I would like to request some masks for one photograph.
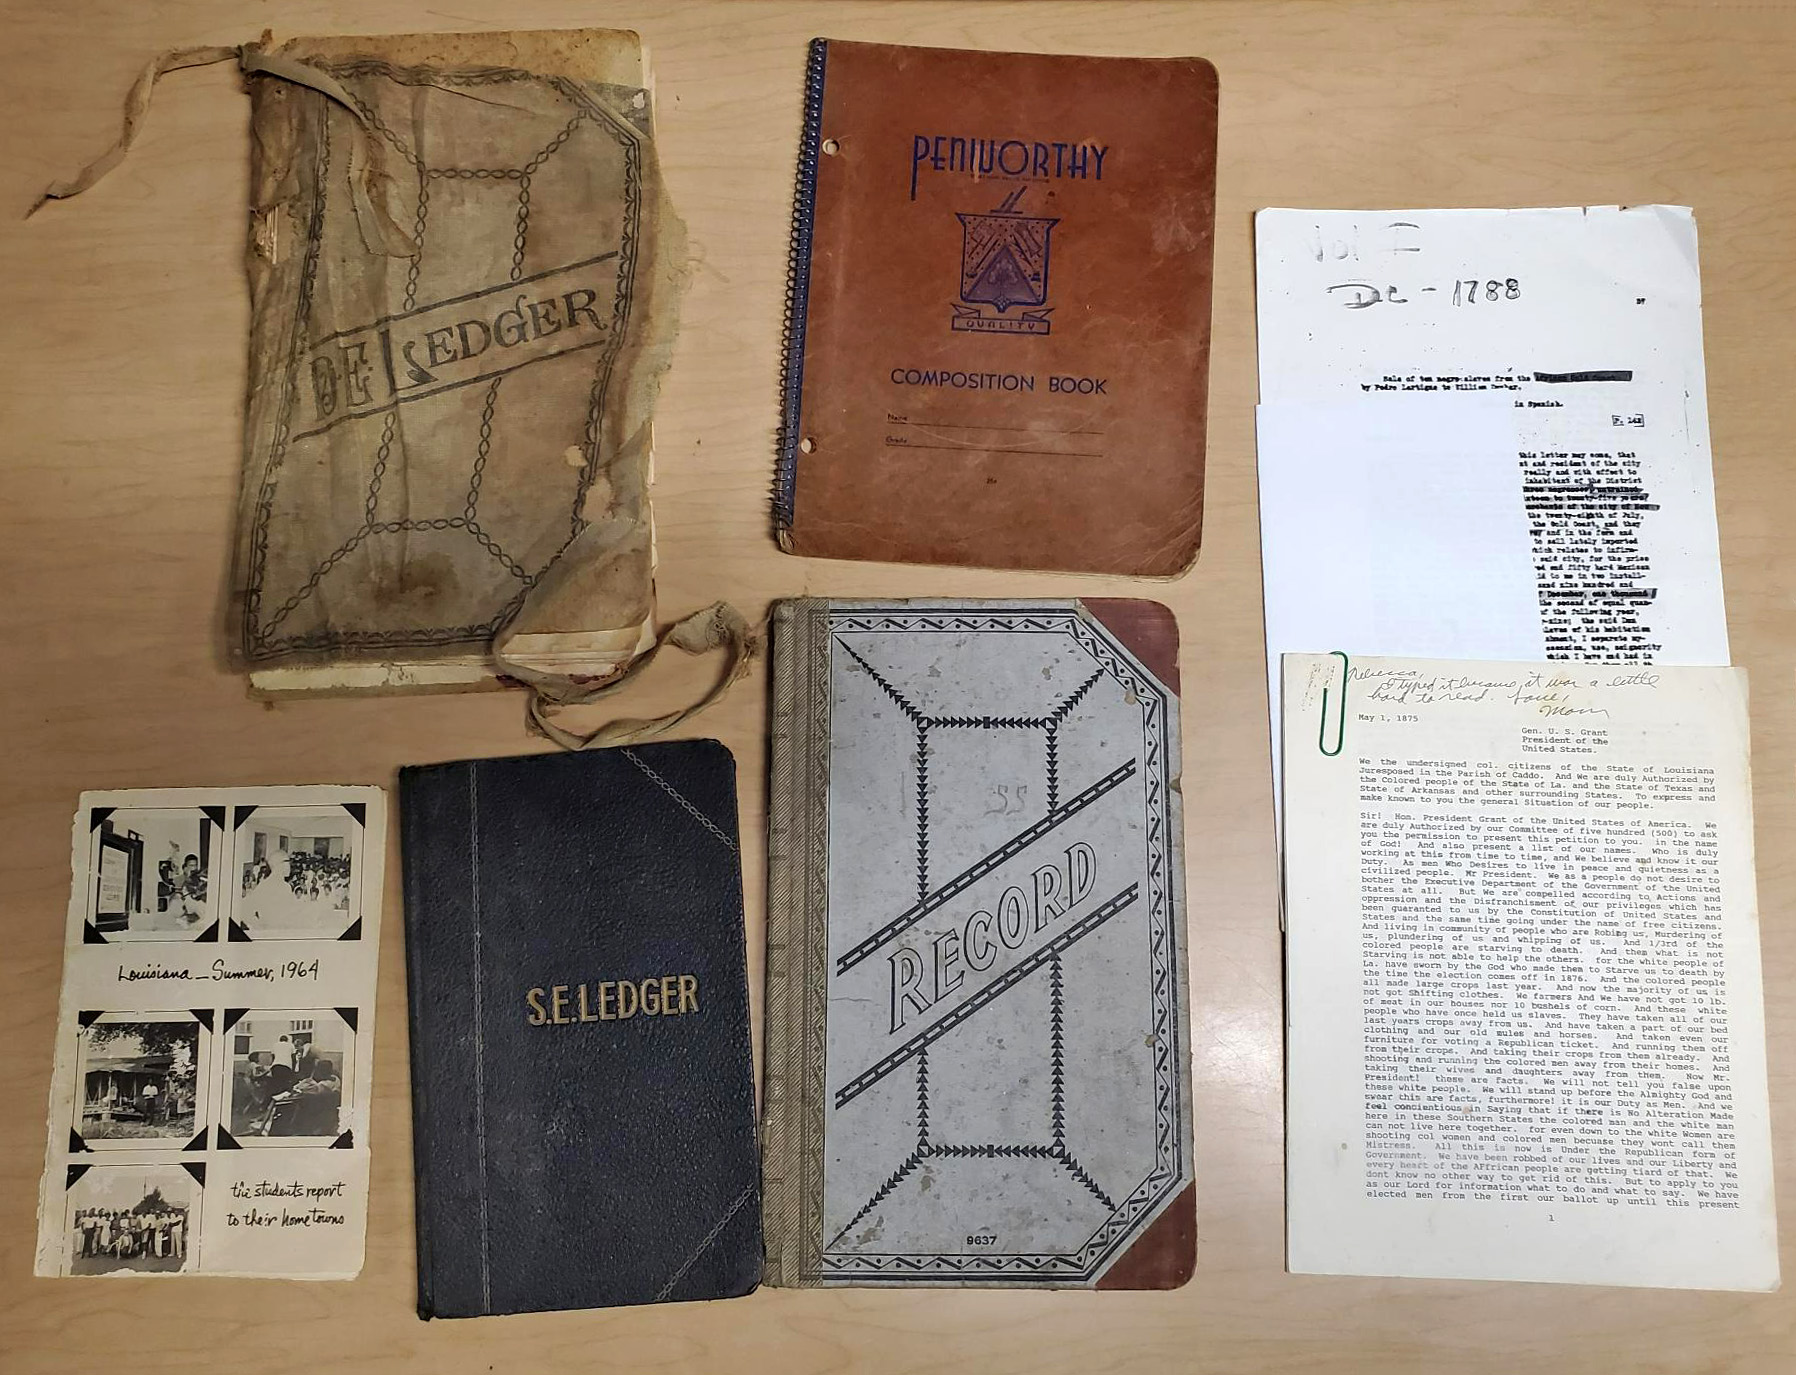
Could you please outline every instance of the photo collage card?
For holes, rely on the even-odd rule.
[[[82,794],[73,827],[71,900],[36,1260],[37,1275],[208,1274],[350,1279],[362,1267],[367,1203],[373,1021],[386,829],[385,794],[374,786],[155,790]]]

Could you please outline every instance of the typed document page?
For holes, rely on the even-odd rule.
[[[1515,414],[1508,399],[1489,393],[1466,396],[1442,394],[1259,407],[1258,455],[1264,607],[1272,720],[1278,722],[1281,654],[1333,650],[1432,657],[1532,660],[1546,657],[1528,517],[1517,475]],[[1276,792],[1280,741],[1275,728],[1272,746]]]
[[[1288,1258],[1291,1271],[1755,1290],[1778,1285],[1754,875],[1744,675],[1733,669],[1430,660],[1294,654],[1284,658],[1284,798],[1288,1000]]]
[[[1353,480],[1376,488],[1386,432],[1404,422],[1412,439],[1431,436],[1438,479],[1380,507],[1390,537],[1434,548],[1439,585],[1447,588],[1496,564],[1531,588],[1531,602],[1485,622],[1493,642],[1466,651],[1481,658],[1509,657],[1516,637],[1538,638],[1544,659],[1709,664],[1729,663],[1706,410],[1696,226],[1690,211],[1679,206],[1353,212],[1265,209],[1256,218],[1262,477],[1326,510],[1329,491]],[[1487,480],[1488,467],[1466,468],[1463,457],[1493,444],[1506,448],[1506,505],[1519,507],[1524,524],[1492,521],[1437,549],[1427,535],[1459,519],[1453,482],[1463,470],[1468,484]],[[1327,561],[1344,570],[1381,558],[1381,546],[1352,543],[1338,524],[1299,561],[1267,543],[1267,602],[1302,598],[1313,585],[1306,563]],[[1399,654],[1440,652],[1399,633],[1324,644],[1277,638],[1269,624],[1269,654],[1304,650]],[[1433,582],[1417,583],[1410,600],[1423,604]]]

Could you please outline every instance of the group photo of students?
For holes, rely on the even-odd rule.
[[[77,1196],[70,1218],[69,1264],[71,1274],[90,1275],[122,1270],[173,1273],[185,1268],[193,1240],[190,1210],[179,1185],[170,1183],[172,1172],[158,1168],[151,1179],[144,1170],[127,1168],[114,1171],[100,1169],[82,1181],[84,1198]]]

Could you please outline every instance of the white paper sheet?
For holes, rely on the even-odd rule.
[[[84,793],[73,823],[71,895],[35,1270],[38,1275],[253,1275],[311,1279],[352,1278],[362,1266],[368,1197],[374,1018],[386,827],[384,793],[375,787],[286,787]]]
[[[1776,1288],[1778,1265],[1767,1102],[1744,675],[1739,670],[1430,660],[1293,655],[1284,660],[1286,962],[1288,1002],[1288,1260],[1291,1271],[1753,1290]]]
[[[1688,209],[1653,207],[1369,212],[1262,210],[1256,218],[1261,399],[1259,436],[1269,675],[1284,651],[1316,650],[1726,665],[1729,661],[1706,413],[1695,224]],[[1333,521],[1331,505],[1367,492],[1358,522]],[[1380,567],[1406,549],[1401,578]],[[1526,518],[1526,540],[1515,539],[1517,503]]]
[[[1694,217],[1688,208],[1668,206],[1561,208],[1557,209],[1378,211],[1261,210],[1255,217],[1261,402],[1306,400],[1329,396],[1503,387],[1524,398],[1555,399],[1592,387],[1617,400],[1630,395],[1687,405],[1694,417],[1704,415],[1700,282]],[[1536,377],[1631,371],[1628,381],[1548,382]],[[1706,452],[1707,419],[1689,427]]]
[[[1539,659],[1545,655],[1527,515],[1517,474],[1514,411],[1508,398],[1484,393],[1261,406],[1258,419],[1260,500],[1270,701],[1278,721],[1280,654],[1346,648],[1422,657]],[[1275,732],[1273,746],[1276,780],[1281,741]]]

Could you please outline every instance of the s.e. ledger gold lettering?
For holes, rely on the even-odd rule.
[[[626,1020],[640,1015],[649,1017],[694,1014],[700,1012],[698,977],[690,974],[645,977],[633,980],[609,980],[530,988],[523,997],[528,1010],[526,1021],[530,1026],[564,1025],[611,1020]]]

